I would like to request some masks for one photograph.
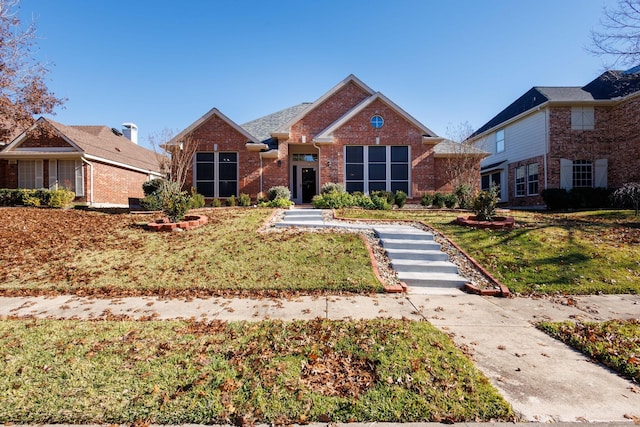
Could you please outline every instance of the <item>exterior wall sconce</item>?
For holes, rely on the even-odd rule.
[[[280,167],[281,167],[282,163],[282,161],[283,160],[279,159],[277,161],[277,166]]]
[[[327,167],[331,167],[332,162],[329,160],[327,162]]]

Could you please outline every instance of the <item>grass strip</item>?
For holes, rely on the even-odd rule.
[[[121,424],[139,421],[162,424],[203,423],[250,423],[365,422],[472,421],[511,420],[515,417],[509,406],[467,357],[458,350],[447,336],[426,322],[384,319],[348,322],[323,320],[289,322],[273,321],[232,323],[183,321],[143,322],[123,321],[11,320],[0,321],[0,423],[22,423]]]
[[[640,382],[640,322],[636,320],[612,320],[603,322],[543,322],[538,325],[539,329],[584,353],[593,359],[598,361],[637,383]]]

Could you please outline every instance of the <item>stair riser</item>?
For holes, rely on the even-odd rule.
[[[412,260],[442,261],[448,261],[449,259],[448,254],[440,252],[431,252],[427,253],[413,252],[396,252],[388,250],[386,252],[388,257],[393,260],[395,259]]]
[[[398,278],[409,286],[418,287],[422,287],[426,288],[430,287],[441,288],[463,288],[468,281],[464,280],[434,280],[408,279],[404,280],[400,277]]]
[[[382,241],[382,247],[389,249],[396,249],[419,250],[432,250],[441,251],[441,245],[437,243],[428,241],[421,241],[399,242],[388,242]]]
[[[432,266],[429,267],[417,265],[414,266],[410,265],[397,265],[392,262],[391,266],[394,270],[400,274],[404,272],[417,273],[443,273],[458,274],[458,267],[452,264],[448,266],[444,265]]]
[[[383,233],[377,232],[376,235],[382,240],[411,240],[430,241],[434,241],[433,235],[424,233],[420,234],[393,233]]]

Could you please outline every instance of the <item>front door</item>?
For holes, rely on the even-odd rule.
[[[302,167],[301,170],[302,196],[302,203],[311,203],[312,199],[317,193],[316,172],[316,168],[310,167]]]

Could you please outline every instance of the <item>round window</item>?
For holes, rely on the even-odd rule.
[[[381,128],[383,126],[384,122],[383,118],[379,115],[375,115],[371,117],[370,122],[371,126],[377,129]]]

